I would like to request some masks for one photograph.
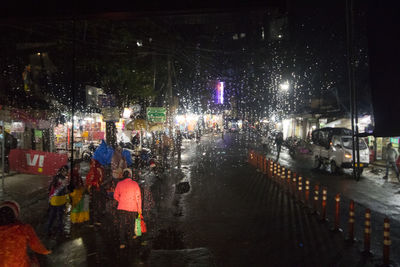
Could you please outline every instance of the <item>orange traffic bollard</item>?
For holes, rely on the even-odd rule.
[[[335,213],[334,226],[332,230],[332,231],[337,232],[342,232],[342,229],[340,227],[340,194],[338,193],[335,197]]]
[[[254,151],[252,151],[251,154],[251,165],[255,166],[256,155]]]
[[[266,175],[267,173],[267,159],[264,155],[263,162],[263,174]]]
[[[271,160],[269,162],[269,178],[271,178],[273,174],[273,164]]]
[[[278,168],[277,174],[275,178],[277,183],[279,183],[280,182],[281,170],[282,169]]]
[[[290,193],[291,179],[291,175],[289,174],[291,174],[290,170],[288,170],[286,176],[285,175],[285,180],[283,181],[285,185],[286,189],[286,191],[289,195]]]
[[[390,248],[391,244],[390,233],[390,220],[387,218],[385,218],[384,221],[384,234],[383,253],[383,265],[385,266],[389,266],[390,262]]]
[[[280,181],[283,188],[285,187],[285,185],[286,171],[284,167],[283,166],[282,172],[280,177]]]
[[[259,158],[260,156],[258,152],[256,152],[255,165],[255,166],[258,171],[259,167]]]
[[[294,172],[292,179],[292,193],[294,198],[296,198],[297,192],[297,179],[295,175],[295,174]]]
[[[322,190],[322,205],[321,218],[321,222],[325,222],[327,221],[326,214],[327,198],[327,189],[325,186]]]
[[[318,210],[319,196],[319,185],[315,185],[314,192],[314,206],[313,204],[314,212],[312,213],[316,214],[319,214]]]
[[[363,254],[366,255],[370,255],[372,254],[370,250],[371,228],[371,213],[370,209],[367,208],[365,212],[365,220],[364,239],[364,249]]]
[[[352,200],[350,200],[349,213],[349,219],[348,236],[346,240],[349,242],[354,242],[355,240],[354,230],[355,220],[355,211],[354,213],[355,208],[354,201]]]
[[[302,178],[300,175],[298,178],[298,200],[303,203],[303,189]]]
[[[307,178],[305,181],[305,204],[308,208],[309,206],[309,194],[310,186],[310,182]]]

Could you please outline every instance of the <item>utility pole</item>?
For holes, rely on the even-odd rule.
[[[173,101],[172,96],[172,87],[171,68],[171,56],[169,55],[168,54],[167,65],[168,78],[167,85],[167,96],[166,94],[167,100],[167,118],[168,122],[169,130],[170,135],[172,136],[172,122],[173,122],[171,109],[173,104],[172,101]]]
[[[351,116],[352,138],[352,151],[353,173],[353,177],[358,181],[360,177],[360,164],[359,147],[358,124],[358,112],[357,95],[357,91],[355,86],[354,65],[353,40],[354,29],[353,24],[353,0],[346,0],[346,13],[347,53],[348,76],[350,95],[350,110]]]
[[[0,196],[3,197],[4,193],[4,180],[5,176],[4,174],[5,156],[5,132],[4,121],[1,121],[2,130],[1,135],[2,133],[1,151],[2,155],[2,161],[1,159],[2,165],[2,181],[1,192]]]
[[[76,80],[75,82],[76,76],[76,21],[74,17],[73,22],[73,37],[72,58],[72,78],[71,85],[72,93],[72,97],[71,114],[72,112],[71,118],[72,122],[71,131],[71,162],[70,167],[71,165],[70,172],[70,178],[71,180],[73,176],[74,160],[74,122],[75,108]]]

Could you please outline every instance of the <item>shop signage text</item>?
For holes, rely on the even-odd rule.
[[[166,109],[162,107],[148,107],[147,110],[147,118],[149,122],[151,122],[164,123],[166,120]]]
[[[66,154],[62,154],[31,150],[16,149],[12,149],[9,155],[9,159],[10,169],[19,172],[24,173],[44,175],[50,176],[54,176],[61,167],[67,164],[68,158]]]

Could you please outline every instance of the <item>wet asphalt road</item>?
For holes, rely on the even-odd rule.
[[[328,214],[333,220],[334,216],[334,198],[337,193],[341,193],[341,226],[345,233],[347,233],[348,209],[350,200],[355,200],[356,223],[355,228],[356,236],[358,239],[358,246],[362,248],[364,225],[364,217],[365,209],[369,208],[371,211],[372,242],[371,249],[377,258],[381,257],[382,253],[383,239],[383,222],[385,217],[391,219],[390,223],[392,246],[392,251],[391,258],[395,263],[400,264],[400,253],[397,252],[400,245],[400,185],[392,170],[389,180],[383,180],[384,172],[384,168],[371,166],[365,169],[359,181],[354,180],[351,170],[343,170],[335,175],[330,173],[329,167],[322,167],[318,170],[314,169],[311,155],[297,155],[294,159],[290,156],[287,150],[283,148],[279,161],[280,164],[289,168],[305,178],[310,179],[311,185],[319,184],[328,188]],[[276,159],[276,151],[271,151],[267,152],[260,149],[260,138],[257,134],[251,133],[249,134],[244,134],[242,138],[246,140],[247,147],[257,150],[264,154],[269,158]]]
[[[175,167],[168,171],[159,179],[150,174],[143,173],[142,177],[153,195],[155,205],[146,215],[149,231],[141,240],[132,240],[130,246],[124,251],[119,250],[114,217],[106,211],[101,227],[91,228],[83,224],[67,229],[70,233],[68,237],[50,238],[42,237],[47,246],[53,250],[53,254],[47,257],[39,257],[43,266],[164,266],[152,258],[152,251],[203,248],[210,252],[203,260],[209,264],[199,266],[267,266],[274,262],[274,266],[292,266],[317,265],[333,257],[330,253],[334,253],[341,243],[335,238],[327,249],[310,229],[325,233],[321,226],[310,219],[278,190],[270,186],[264,177],[253,178],[255,172],[247,163],[247,148],[258,148],[257,138],[241,134],[226,134],[223,140],[220,135],[204,136],[200,144],[185,140],[180,170]],[[333,197],[333,192],[342,192],[343,198],[342,211],[346,211],[349,197],[357,201],[356,211],[357,221],[356,235],[362,237],[361,218],[365,205],[373,210],[373,243],[372,247],[376,252],[376,262],[380,258],[383,216],[389,202],[386,188],[391,188],[395,194],[397,185],[376,181],[366,173],[366,177],[359,182],[354,182],[348,174],[333,176],[322,171],[315,171],[307,167],[310,161],[306,158],[292,159],[284,152],[280,163],[328,187],[328,199]],[[290,231],[285,230],[277,223],[273,223],[276,213],[296,227]],[[272,208],[274,199],[279,197],[289,208],[284,212]],[[191,188],[178,192],[178,183],[188,182]],[[393,221],[391,228],[393,233],[399,233],[399,222]],[[328,205],[328,215],[333,216],[333,200]],[[347,216],[343,214],[341,221],[345,233]],[[392,233],[393,246],[399,243],[399,237]],[[278,255],[292,255],[292,259],[276,259]],[[44,219],[36,225],[36,229],[44,229]],[[315,261],[314,252],[320,255],[322,262]],[[288,244],[280,242],[282,238],[293,241]],[[40,206],[37,210],[45,216],[44,208]],[[176,160],[170,160],[171,166],[177,166]],[[363,246],[360,241],[352,249]],[[392,253],[394,259],[399,262],[398,255]],[[395,219],[397,213],[393,212],[389,215]],[[284,235],[275,234],[282,230]],[[280,248],[287,252],[280,254]],[[354,197],[360,196],[360,201]]]

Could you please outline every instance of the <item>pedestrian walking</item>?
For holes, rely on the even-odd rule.
[[[182,138],[182,134],[180,130],[177,130],[176,137],[176,142],[175,146],[177,151],[178,161],[178,165],[180,164],[181,160],[181,154]]]
[[[123,155],[123,151],[121,147],[117,147],[114,152],[111,161],[112,177],[115,179],[121,179],[123,170],[127,168],[127,163],[125,158]]]
[[[27,267],[37,263],[38,266],[38,261],[34,258],[30,258],[27,252],[27,246],[33,251],[39,254],[47,255],[51,253],[51,251],[46,249],[39,239],[34,230],[29,224],[25,224],[19,221],[20,209],[18,203],[11,201],[5,201],[0,204],[0,266],[17,267]]]
[[[86,186],[90,196],[89,208],[90,216],[90,226],[97,225],[101,225],[100,220],[102,214],[104,210],[104,205],[103,198],[101,190],[101,185],[104,179],[104,170],[100,163],[94,159],[91,159],[90,169],[86,177]]]
[[[162,142],[163,160],[163,166],[167,167],[168,165],[167,160],[168,162],[168,157],[170,152],[171,146],[171,139],[165,132],[162,137]]]
[[[70,218],[72,223],[80,223],[84,222],[89,221],[89,196],[85,193],[86,189],[84,186],[82,178],[80,174],[80,162],[74,163],[72,176],[70,180],[69,189],[72,208]]]
[[[123,173],[123,180],[118,183],[115,189],[114,195],[114,199],[118,201],[118,205],[117,210],[119,222],[119,230],[120,248],[122,249],[126,247],[128,238],[133,236],[134,230],[134,223],[137,216],[142,214],[142,203],[141,190],[137,182],[133,180],[132,170],[126,168]]]
[[[397,178],[399,181],[400,183],[399,172],[399,171],[397,167],[396,162],[399,156],[399,155],[398,151],[394,148],[393,149],[392,143],[390,143],[387,145],[386,156],[386,162],[387,160],[386,169],[386,173],[383,179],[387,179],[389,174],[389,169],[392,168],[395,170]]]
[[[67,178],[68,172],[68,166],[62,166],[54,177],[49,187],[49,212],[47,226],[47,234],[50,235],[52,234],[52,227],[55,220],[57,220],[56,233],[62,233],[64,224],[64,215],[66,203],[67,202],[68,186],[69,182]]]
[[[276,161],[278,161],[280,156],[281,148],[281,147],[283,143],[283,134],[284,133],[281,132],[277,133],[275,140],[276,145],[277,149],[277,156]]]
[[[8,132],[4,131],[4,136],[5,137],[1,136],[0,141],[3,137],[4,139],[4,172],[9,173],[10,169],[9,159],[9,155],[11,150],[17,148],[18,143],[16,138],[10,134]],[[0,134],[3,133],[3,130],[1,125],[0,128]],[[0,148],[0,153],[1,151],[1,146]],[[0,143],[1,145],[1,141]]]

